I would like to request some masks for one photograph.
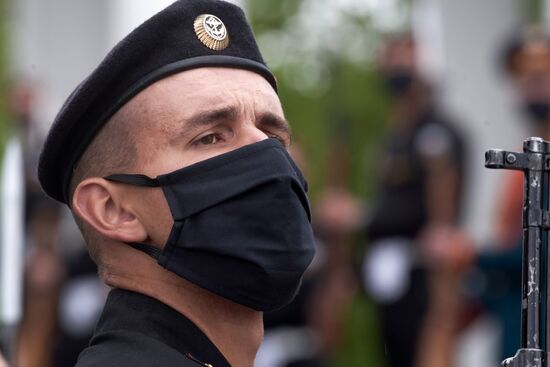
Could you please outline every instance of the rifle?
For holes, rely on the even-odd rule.
[[[520,342],[520,347],[515,356],[502,361],[502,367],[546,367],[549,360],[548,355],[550,348],[550,338],[547,334],[550,324],[550,295],[547,288],[550,283],[550,253],[548,247],[548,230],[550,230],[550,214],[549,207],[550,185],[550,143],[538,137],[533,137],[525,140],[523,146],[523,153],[512,152],[496,149],[485,151],[485,167],[495,169],[519,170],[524,172],[523,238],[522,271],[521,335]]]

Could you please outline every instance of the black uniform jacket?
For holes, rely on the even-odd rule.
[[[224,367],[230,366],[221,353],[198,327],[184,316],[161,302],[141,294],[119,289],[115,289],[110,292],[101,317],[88,347],[80,354],[76,367],[147,367],[151,366],[168,367],[197,367],[201,366]]]

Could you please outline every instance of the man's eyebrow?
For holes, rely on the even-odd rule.
[[[260,114],[257,123],[260,127],[268,127],[283,133],[291,137],[291,129],[289,124],[287,120],[273,113],[269,112],[264,113]]]
[[[183,124],[186,129],[193,129],[195,128],[213,124],[222,121],[228,121],[236,119],[238,114],[236,108],[231,106],[223,107],[197,113],[187,118],[183,119]]]
[[[236,109],[232,106],[228,106],[199,112],[184,118],[179,121],[179,133],[175,136],[170,137],[170,141],[176,141],[192,133],[199,128],[211,126],[223,121],[230,121],[236,119],[238,114]]]
[[[207,126],[214,125],[221,122],[228,121],[233,121],[237,119],[239,114],[237,108],[234,106],[226,106],[196,113],[196,114],[181,119],[180,124],[180,132],[175,136],[170,137],[170,141],[177,141],[181,138],[193,133],[197,129]],[[260,128],[268,128],[286,135],[290,138],[291,136],[291,130],[288,122],[283,118],[271,112],[264,112],[259,115],[255,123]]]

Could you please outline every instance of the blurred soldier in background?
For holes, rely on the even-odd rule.
[[[547,35],[537,29],[530,29],[511,40],[504,51],[503,66],[510,76],[519,101],[532,128],[531,132],[546,139],[550,136],[550,40]]]
[[[380,182],[377,199],[368,222],[366,230],[370,245],[363,267],[363,277],[366,288],[379,307],[382,335],[390,367],[406,367],[414,364],[421,325],[429,304],[429,256],[446,252],[446,233],[452,233],[459,217],[464,167],[464,151],[462,138],[453,125],[436,106],[431,86],[421,74],[418,67],[416,42],[410,34],[402,34],[390,38],[384,46],[380,59],[380,68],[393,100],[388,136],[380,160],[380,169],[378,175]]]
[[[479,255],[478,264],[487,284],[482,295],[486,309],[495,316],[501,327],[500,359],[514,356],[519,345],[520,327],[522,260],[522,217],[523,195],[523,172],[505,171],[503,178],[502,189],[498,203],[493,242],[490,250]],[[509,78],[518,102],[518,107],[524,114],[525,122],[529,124],[528,135],[541,137],[546,140],[550,139],[550,38],[538,29],[529,29],[512,37],[506,44],[500,61],[506,74]],[[518,142],[522,140],[518,136]]]
[[[38,98],[36,85],[29,81],[17,81],[11,86],[8,101],[9,111],[13,122],[12,127],[22,143],[24,163],[25,201],[25,246],[24,310],[22,323],[18,334],[17,353],[14,359],[19,367],[74,366],[79,353],[86,347],[91,336],[106,297],[107,289],[100,281],[97,275],[97,268],[88,255],[81,236],[69,233],[77,230],[75,225],[67,226],[66,222],[72,220],[61,206],[43,193],[38,182],[37,169],[39,150],[44,137],[32,112]]]
[[[18,366],[46,366],[50,365],[57,300],[57,293],[62,271],[61,263],[57,251],[57,232],[59,221],[59,205],[44,195],[38,183],[36,170],[41,139],[39,125],[32,114],[37,97],[35,87],[32,82],[20,80],[12,83],[8,96],[8,108],[12,121],[11,128],[22,144],[24,167],[25,248],[24,307],[23,318],[18,335],[17,350],[14,360]]]
[[[466,269],[474,253],[463,245],[469,241],[454,234],[448,235],[446,241],[454,250],[441,254],[436,254],[438,266],[434,266],[437,276],[432,279],[432,296],[428,316],[423,325],[416,367],[444,367],[452,365],[454,336],[448,325],[457,325],[457,319],[460,315],[460,286],[465,280],[469,283],[484,284],[483,289],[475,289],[480,292],[485,309],[495,316],[500,326],[500,360],[513,356],[519,347],[520,326],[522,263],[522,230],[523,176],[522,172],[506,171],[501,196],[498,204],[493,242],[489,249],[477,255],[477,271],[465,278]],[[503,68],[509,77],[517,98],[520,110],[524,113],[526,122],[530,124],[529,135],[536,135],[548,140],[550,136],[550,38],[538,29],[530,29],[513,37],[506,45],[501,60]],[[473,311],[478,313],[474,304]]]

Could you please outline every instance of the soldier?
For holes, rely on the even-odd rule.
[[[429,301],[429,279],[430,257],[447,245],[444,234],[452,232],[459,219],[464,158],[463,139],[455,127],[436,105],[433,90],[418,66],[416,42],[411,34],[401,34],[388,39],[380,57],[382,75],[392,95],[391,120],[387,141],[380,159],[380,189],[366,231],[371,244],[363,269],[366,286],[379,308],[383,340],[389,363],[393,367],[411,366],[416,357],[417,342]]]
[[[493,244],[488,252],[480,254],[478,264],[487,279],[488,285],[483,297],[485,307],[496,319],[502,330],[500,341],[500,358],[502,359],[515,355],[520,341],[520,320],[517,316],[521,311],[521,306],[518,301],[521,297],[522,261],[522,217],[524,182],[523,172],[505,171],[502,179],[503,183],[497,202]],[[546,140],[550,139],[550,36],[536,28],[527,28],[512,37],[505,45],[499,61],[512,87],[519,108],[524,114],[524,118],[518,120],[526,125],[529,136],[539,136]]]
[[[241,9],[228,3],[214,0],[180,0],[151,18],[122,40],[68,98],[55,120],[41,154],[38,177],[45,192],[70,207],[104,282],[112,288],[90,345],[81,354],[76,366],[251,366],[263,335],[262,312],[286,305],[296,294],[304,271],[313,257],[313,242],[305,179],[288,154],[291,133],[276,92],[276,80],[265,64]]]

